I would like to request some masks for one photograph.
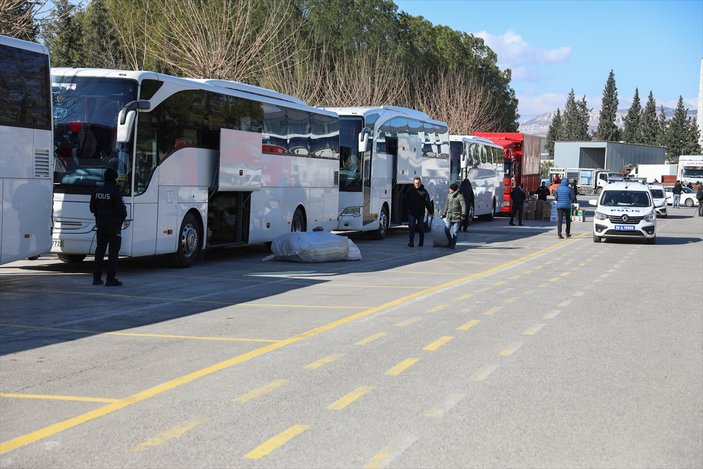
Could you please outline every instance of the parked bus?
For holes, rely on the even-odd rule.
[[[432,119],[424,113],[410,109],[392,106],[363,108],[329,108],[340,116],[340,158],[339,209],[340,215],[338,230],[372,232],[379,240],[384,238],[389,227],[407,224],[407,211],[404,205],[404,193],[411,188],[414,177],[419,176],[428,192],[437,211],[441,210],[446,202],[450,175],[449,160],[449,137],[447,124]]]
[[[684,183],[690,183],[694,184],[698,182],[703,182],[703,155],[680,155],[678,163],[678,179]]]
[[[517,185],[523,184],[526,195],[535,192],[540,184],[540,166],[542,137],[520,133],[493,133],[475,132],[474,135],[487,138],[504,149],[504,193],[501,207],[499,212],[509,214],[513,211],[510,194],[513,183]]]
[[[0,264],[24,258],[35,258],[51,249],[52,211],[52,185],[51,174],[53,145],[49,56],[47,48],[40,45],[0,35]]]
[[[474,204],[467,208],[469,220],[476,216],[482,219],[492,220],[502,201],[504,190],[504,165],[503,148],[488,139],[474,136],[450,136],[450,159],[452,171],[452,181],[460,184],[465,178],[470,181],[474,195]]]
[[[87,204],[91,193],[102,182],[105,168],[115,167],[129,216],[123,226],[120,255],[132,257],[169,254],[177,267],[191,266],[204,248],[266,243],[285,233],[321,227],[328,230],[336,228],[338,212],[339,121],[335,113],[307,106],[299,99],[262,88],[229,81],[184,79],[151,72],[89,69],[53,69],[52,74],[57,154],[54,184],[55,231],[52,250],[65,262],[79,262],[95,251],[95,222]]]

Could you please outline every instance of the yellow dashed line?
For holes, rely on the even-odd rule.
[[[232,400],[235,402],[240,403],[245,403],[264,395],[269,394],[282,386],[289,381],[285,379],[277,379],[259,388],[253,390]]]
[[[452,336],[443,336],[431,343],[423,347],[423,350],[428,351],[435,351],[445,344],[449,342],[455,338]]]
[[[412,366],[420,360],[417,358],[407,358],[385,372],[384,374],[390,376],[397,376]]]
[[[522,347],[523,343],[517,343],[503,349],[499,352],[499,355],[505,357],[509,356],[516,352],[518,349]]]
[[[370,386],[362,386],[347,394],[328,406],[328,409],[335,410],[341,410],[345,408],[355,401],[371,391],[374,388]]]
[[[458,327],[457,329],[463,331],[467,331],[481,322],[480,321],[480,320],[473,319],[475,320],[471,320],[464,324]]]
[[[354,344],[357,345],[366,345],[380,338],[381,338],[388,334],[385,332],[379,332],[359,341]]]
[[[419,321],[423,318],[419,317],[413,317],[400,322],[395,324],[396,327],[405,327]]]
[[[458,300],[456,301],[464,301],[470,299],[473,295],[473,293],[469,293],[467,294],[462,295],[456,299]]]
[[[443,304],[436,306],[428,310],[429,313],[434,313],[439,312],[443,310],[448,308],[450,306],[447,304]]]
[[[309,369],[317,369],[334,361],[340,358],[345,355],[342,353],[335,353],[322,358],[304,366],[304,368]]]
[[[185,434],[191,430],[209,421],[209,419],[194,419],[161,433],[155,437],[144,441],[132,449],[135,451],[145,451],[179,437]]]
[[[496,306],[491,308],[490,308],[483,313],[484,315],[488,316],[492,316],[502,308],[500,306]]]
[[[309,429],[309,425],[305,425],[297,424],[299,425],[294,425],[263,443],[244,455],[245,458],[250,459],[260,459],[268,455],[273,451]]]

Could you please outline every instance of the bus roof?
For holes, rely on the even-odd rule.
[[[427,122],[438,124],[446,126],[447,123],[433,119],[423,112],[408,108],[397,106],[383,105],[385,106],[353,107],[326,107],[323,108],[335,112],[341,116],[358,116],[365,117],[372,113],[390,113]]]
[[[78,77],[119,78],[133,79],[139,82],[146,79],[156,80],[181,86],[185,89],[191,88],[220,93],[272,104],[276,104],[310,111],[336,117],[335,113],[321,108],[311,107],[299,98],[281,93],[265,88],[234,81],[209,79],[182,78],[150,71],[138,71],[84,68],[52,68],[51,76]]]
[[[498,145],[489,139],[482,137],[470,135],[466,136],[458,135],[450,135],[450,141],[465,141],[482,143],[491,146],[498,148],[503,148]]]
[[[2,35],[0,35],[0,45],[8,46],[33,52],[41,54],[49,54],[48,48],[40,44],[35,43],[14,38]]]

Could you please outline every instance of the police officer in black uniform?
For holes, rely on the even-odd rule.
[[[113,168],[107,168],[104,174],[104,184],[93,193],[90,202],[90,211],[95,215],[97,230],[97,244],[96,248],[93,278],[93,285],[102,285],[102,267],[104,255],[109,246],[108,254],[106,286],[121,286],[122,282],[116,278],[117,261],[121,243],[121,227],[127,215],[126,208],[116,183],[117,173]]]

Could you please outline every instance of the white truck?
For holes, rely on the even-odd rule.
[[[608,183],[608,179],[613,176],[623,176],[622,172],[611,171],[603,169],[579,168],[552,168],[549,172],[549,179],[552,193],[556,189],[555,182],[555,174],[559,179],[568,178],[569,182],[577,181],[578,194],[584,195],[599,194],[604,186]]]

